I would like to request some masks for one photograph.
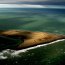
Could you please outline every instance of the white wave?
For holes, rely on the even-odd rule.
[[[65,9],[65,6],[59,5],[38,5],[26,4],[0,4],[0,8],[46,8],[59,9]]]
[[[0,53],[0,59],[6,59],[10,57],[15,57],[19,56],[20,53],[24,53],[32,49],[34,49],[45,46],[59,42],[64,41],[65,41],[65,39],[60,39],[62,40],[57,40],[46,44],[36,45],[38,46],[30,47],[25,49],[19,50],[18,51],[9,49],[4,50],[1,52]]]
[[[0,55],[0,59],[7,59],[7,57],[5,57],[2,55],[1,57]]]
[[[38,45],[33,47],[28,48],[21,50],[17,51],[11,54],[13,55],[17,55],[21,53],[21,52],[25,52],[32,49],[38,48],[44,46],[45,46],[56,43],[57,42],[64,41],[65,39],[60,39],[62,40],[57,40],[50,43]]]
[[[10,55],[16,50],[6,49],[5,51],[4,49],[1,53],[0,51],[0,59],[6,59],[13,56]]]
[[[45,8],[45,6],[37,5],[24,4],[0,4],[0,8]]]

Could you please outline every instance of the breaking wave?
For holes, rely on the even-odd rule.
[[[19,57],[19,56],[20,53],[24,53],[32,49],[33,49],[45,46],[59,42],[64,41],[65,41],[65,39],[60,39],[62,40],[57,40],[46,44],[36,45],[38,46],[30,47],[25,49],[19,50],[16,51],[16,50],[7,49],[0,52],[0,59],[7,59],[13,57]]]

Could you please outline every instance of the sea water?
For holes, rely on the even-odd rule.
[[[8,30],[12,29],[21,30],[25,30],[38,31],[47,32],[59,34],[65,34],[65,28],[64,30],[65,26],[65,9],[54,9],[48,8],[50,9],[46,8],[13,8],[15,9],[11,8],[10,9],[8,8],[9,9],[5,8],[6,9],[0,8],[0,30]],[[62,41],[56,42],[53,44],[44,46],[44,44],[41,48],[41,46],[37,47],[38,48],[32,47],[35,49],[30,49],[27,51],[25,51],[29,48],[23,50],[15,51],[17,50],[6,49],[1,51],[0,54],[0,63],[4,65],[4,64],[9,65],[15,65],[13,64],[20,65],[60,65],[64,63],[65,63],[65,42],[63,39]],[[19,52],[22,51],[20,54],[14,55]]]
[[[54,9],[48,8],[50,9],[46,8],[6,8],[2,9],[4,8],[0,8],[0,30],[16,29],[23,30],[39,31],[42,31],[56,33],[64,34],[65,32],[65,28],[64,30],[65,24],[65,9]]]

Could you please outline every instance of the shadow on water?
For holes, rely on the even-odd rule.
[[[17,49],[17,46],[21,43],[24,41],[19,39],[15,38],[17,39],[8,37],[2,36],[0,34],[0,51],[7,49]]]

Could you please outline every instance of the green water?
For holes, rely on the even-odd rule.
[[[54,33],[65,34],[65,28],[64,30],[65,26],[65,14],[49,14],[39,13],[35,13],[31,14],[33,13],[27,13],[29,14],[24,13],[16,14],[17,13],[13,14],[8,13],[6,14],[1,14],[0,17],[0,30],[4,30],[13,29],[25,30],[38,31],[42,31]]]
[[[25,30],[37,31],[41,31],[54,33],[59,34],[65,34],[65,28],[64,30],[65,26],[65,14],[59,14],[55,13],[57,14],[42,13],[25,13],[18,12],[14,13],[0,13],[0,30],[8,30],[12,29]],[[38,48],[33,50],[30,50],[24,53],[21,53],[19,57],[12,57],[8,55],[8,59],[2,60],[1,58],[0,63],[2,65],[65,65],[65,41],[61,41],[63,42],[60,42],[50,45],[43,47]]]
[[[19,65],[64,65],[65,63],[65,41],[61,41],[63,42],[57,42],[54,44],[53,44],[46,46],[41,47],[27,51],[19,54],[21,56],[13,57],[8,57],[10,58],[2,61],[1,59],[0,63],[2,64],[11,65],[16,65],[14,64]]]

